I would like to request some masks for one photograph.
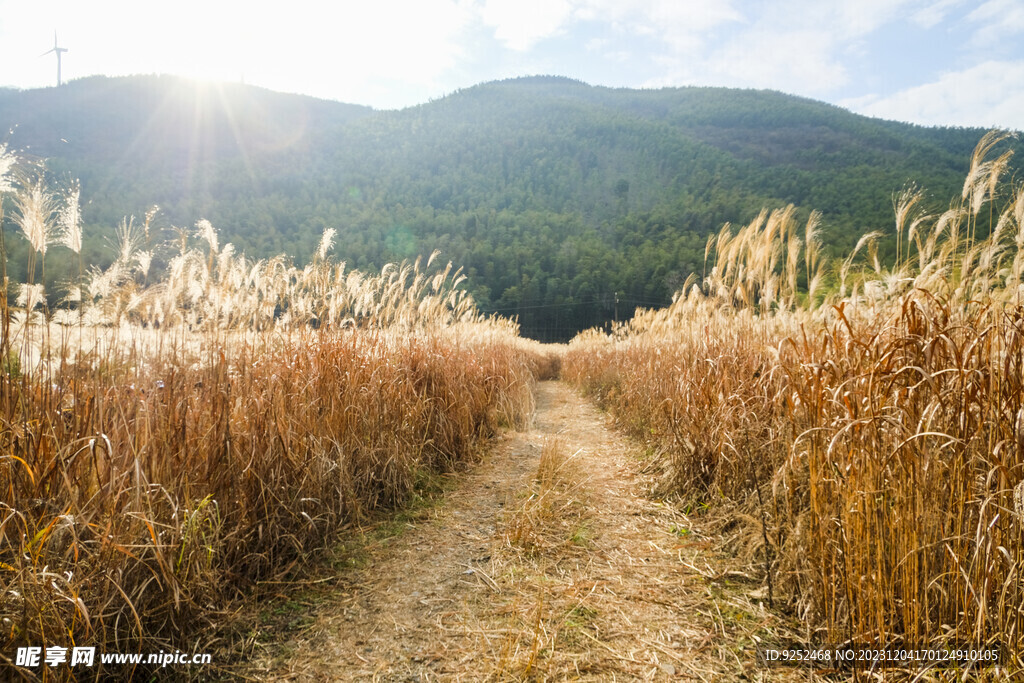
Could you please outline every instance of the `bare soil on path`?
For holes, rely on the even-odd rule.
[[[307,614],[276,633],[264,634],[248,676],[253,679],[346,681],[611,680],[776,680],[772,671],[757,667],[751,635],[764,634],[775,623],[756,597],[761,589],[738,572],[726,572],[711,540],[700,535],[682,513],[650,497],[639,448],[613,430],[606,416],[564,383],[553,381],[538,384],[536,413],[528,428],[499,435],[481,462],[459,478],[439,503],[405,524],[400,533],[367,542],[359,562],[301,598],[292,598]],[[561,455],[548,463],[548,486],[537,480],[544,449]]]

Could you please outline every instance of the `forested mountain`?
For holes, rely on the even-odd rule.
[[[747,222],[762,208],[793,204],[823,211],[827,238],[835,250],[846,250],[862,232],[892,225],[892,194],[911,180],[929,189],[938,208],[960,191],[971,152],[984,130],[926,128],[866,118],[826,104],[773,92],[704,88],[645,90],[609,89],[551,76],[486,83],[402,111],[383,111],[237,85],[198,85],[174,77],[85,78],[60,87],[26,91],[0,90],[0,126],[14,128],[9,146],[44,159],[57,178],[81,178],[89,262],[109,260],[104,240],[125,215],[142,216],[151,205],[160,205],[157,226],[191,226],[198,218],[209,218],[227,240],[253,258],[286,252],[301,262],[311,256],[325,226],[339,229],[336,257],[362,269],[439,250],[470,274],[469,286],[482,308],[520,317],[526,335],[562,340],[581,328],[629,316],[636,305],[662,305],[689,273],[702,269],[706,236],[726,222]],[[26,246],[8,227],[9,268],[16,278]]]

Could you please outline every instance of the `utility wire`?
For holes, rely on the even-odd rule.
[[[514,306],[495,309],[490,309],[480,308],[481,312],[488,313],[496,313],[521,310],[581,306],[591,306],[597,304],[604,304],[610,306],[614,306],[614,297],[609,297],[608,299],[596,300],[584,302],[569,302],[545,304],[534,304],[522,306]],[[662,301],[658,302],[635,299],[628,299],[620,298],[618,303],[659,307],[668,306],[670,302],[666,302]]]

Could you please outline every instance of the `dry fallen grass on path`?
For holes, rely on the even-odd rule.
[[[537,421],[546,438],[531,488],[505,518],[503,537],[491,569],[498,591],[480,617],[479,629],[494,635],[481,645],[495,665],[487,672],[494,680],[712,680],[765,677],[767,671],[756,669],[753,649],[757,638],[771,638],[780,625],[760,604],[756,583],[736,573],[727,574],[711,540],[701,535],[675,506],[648,497],[653,482],[640,473],[642,464],[637,446],[608,430],[604,416],[560,384],[550,388],[550,410]]]
[[[586,483],[576,459],[583,453],[580,448],[569,455],[565,445],[555,436],[543,442],[536,472],[530,487],[519,494],[523,501],[514,501],[503,525],[501,551],[492,566],[497,572],[502,584],[494,583],[496,588],[511,588],[518,574],[532,572],[546,580],[549,572],[558,572],[557,564],[585,549],[593,533]],[[566,596],[543,582],[524,577],[511,604],[498,609],[507,625],[496,658],[491,651],[488,658],[493,661],[492,675],[518,680],[551,672],[550,661],[564,640],[566,630],[586,622],[591,614],[580,599],[568,610],[559,610],[558,605]],[[488,640],[486,652],[494,646]]]
[[[481,464],[472,468],[434,505],[412,520],[404,519],[400,535],[370,530],[362,561],[310,595],[303,591],[303,613],[316,612],[317,618],[274,633],[252,675],[266,680],[494,681],[593,680],[788,680],[793,672],[777,676],[755,665],[754,640],[780,638],[779,621],[765,611],[756,581],[726,569],[711,540],[701,535],[675,507],[649,498],[636,446],[609,430],[602,415],[563,383],[545,382],[538,385],[537,412],[530,428],[504,434]]]
[[[827,275],[817,244],[815,216],[799,231],[790,209],[767,213],[733,234],[727,225],[708,248],[716,255],[703,286],[680,292],[670,309],[641,313],[610,336],[588,332],[571,343],[562,373],[612,410],[622,426],[645,440],[662,456],[663,490],[676,492],[692,510],[706,510],[704,529],[717,529],[736,549],[743,569],[765,582],[766,595],[803,625],[803,642],[906,647],[1003,646],[1003,668],[923,673],[923,680],[958,675],[1014,680],[1024,673],[1024,527],[1021,503],[1024,485],[1024,185],[1003,183],[1009,153],[995,154],[1002,137],[992,133],[979,144],[962,196],[937,216],[922,212],[922,194],[911,189],[896,197],[897,262],[887,271],[880,263],[874,235],[867,235],[834,271],[836,290],[823,304],[816,289]],[[888,671],[889,678],[919,673]]]
[[[566,453],[564,445],[555,438],[544,443],[533,485],[526,498],[506,521],[505,540],[511,546],[531,555],[540,553],[570,540],[582,540],[587,501],[581,499],[585,492],[578,467],[574,460],[582,451],[578,450],[570,455]]]

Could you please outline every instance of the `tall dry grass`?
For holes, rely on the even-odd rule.
[[[708,244],[713,266],[704,281],[679,293],[669,309],[643,312],[609,336],[590,331],[570,343],[562,372],[609,407],[623,425],[661,451],[666,485],[695,509],[704,508],[750,562],[761,568],[772,598],[804,622],[808,641],[918,645],[1003,644],[1006,668],[995,675],[1012,678],[1024,672],[1024,304],[1024,186],[1005,179],[1009,155],[1002,150],[1003,134],[991,133],[978,146],[962,193],[947,210],[928,215],[920,191],[907,189],[895,198],[898,257],[892,265],[879,262],[876,233],[865,235],[852,255],[830,266],[820,257],[816,216],[801,230],[790,209],[763,214],[735,234],[727,227]]]
[[[260,594],[262,583],[290,576],[363,513],[404,503],[424,473],[454,470],[475,459],[478,444],[503,424],[516,424],[531,412],[533,374],[554,362],[519,339],[513,322],[479,316],[460,284],[461,273],[421,262],[390,265],[377,276],[349,270],[327,258],[333,233],[328,230],[312,264],[298,269],[282,257],[253,263],[220,243],[214,227],[201,220],[194,234],[181,230],[162,279],[149,272],[157,248],[149,215],[141,226],[127,220],[120,228],[117,258],[109,268],[82,273],[68,285],[64,306],[50,311],[42,284],[25,283],[16,303],[10,304],[5,274],[0,326],[0,661],[10,665],[16,646],[95,646],[99,652],[211,651],[223,645],[220,624],[238,602]],[[0,148],[0,213],[7,196],[41,273],[47,248],[57,244],[81,246],[77,189],[51,194],[37,170],[14,178],[12,154]],[[69,676],[68,670],[22,670],[23,675]],[[89,675],[127,677],[140,672],[93,670]]]

